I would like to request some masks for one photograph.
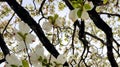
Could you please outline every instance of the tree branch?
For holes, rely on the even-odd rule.
[[[93,8],[90,12],[89,10],[88,13],[91,19],[93,20],[94,24],[106,34],[107,44],[106,42],[107,46],[107,53],[108,59],[112,67],[118,67],[117,61],[116,63],[114,56],[113,55],[112,47],[113,49],[112,41],[113,43],[113,38],[112,29],[103,21],[95,10],[96,5],[97,6],[103,4],[101,3],[102,1],[101,0],[95,1],[97,0],[90,0],[88,1],[92,1],[95,7],[94,6],[94,10]],[[68,0],[63,0],[67,6],[68,6],[70,10],[73,10],[74,9],[71,4],[70,4]]]
[[[39,24],[36,23],[36,22],[30,15],[27,11],[28,10],[26,10],[20,5],[15,1],[17,0],[6,0],[6,1],[9,5],[15,12],[20,18],[21,20],[28,24],[31,29],[35,32],[39,39],[48,51],[56,58],[57,58],[59,54],[57,50],[55,49],[54,45],[50,43],[50,42],[44,34],[43,30],[42,29]]]
[[[4,59],[0,60],[0,63],[4,62],[5,60],[6,55],[10,53],[10,52],[2,36],[2,34],[0,34],[0,46],[4,55]]]
[[[14,16],[15,14],[14,12],[11,18],[10,18],[3,31],[2,34],[3,35],[5,31],[10,23],[10,22]]]
[[[96,26],[103,31],[106,35],[107,43],[106,41],[107,47],[107,53],[108,59],[112,67],[118,67],[118,65],[114,57],[112,47],[113,49],[113,43],[112,45],[113,39],[112,29],[103,21],[95,10],[95,8],[94,8],[90,11],[88,11],[88,13],[90,17],[93,21]]]
[[[38,13],[41,12],[42,16],[43,18],[44,16],[42,9],[43,5],[44,5],[46,0],[43,0],[39,9]]]
[[[105,14],[109,16],[116,16],[120,17],[120,15],[118,14],[112,14],[110,13],[98,12],[98,14]]]

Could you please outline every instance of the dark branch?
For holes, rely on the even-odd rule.
[[[103,40],[98,37],[87,32],[84,33],[100,41],[101,43],[106,44]]]
[[[0,65],[1,63],[6,61],[4,57],[3,59],[0,60]]]
[[[3,31],[2,34],[3,35],[5,31],[10,23],[10,22],[14,16],[15,14],[14,12],[11,18],[10,18]]]
[[[28,24],[31,29],[35,32],[39,39],[48,51],[56,58],[58,57],[59,53],[58,52],[53,45],[53,44],[50,43],[50,42],[44,34],[43,30],[42,29],[39,24],[36,23],[36,22],[30,15],[21,5],[16,2],[16,0],[6,0],[6,1],[9,5],[15,12],[20,18],[21,20]]]
[[[0,34],[0,46],[5,57],[6,57],[6,55],[10,53],[10,52],[2,36],[2,34]],[[0,63],[4,62],[5,60],[6,59],[2,59],[1,61],[0,59]]]
[[[83,20],[81,20],[81,25],[79,21],[75,24],[78,26],[79,30],[79,35],[78,33],[79,37],[79,40],[83,43],[84,47],[84,49],[81,56],[81,61],[80,59],[78,66],[80,66],[80,62],[83,60],[84,63],[86,67],[90,67],[85,63],[85,60],[88,54],[89,50],[89,48],[88,43],[90,43],[86,40],[85,31],[85,25]],[[85,53],[86,50],[87,52],[84,58],[83,57]]]
[[[43,18],[44,16],[42,9],[43,6],[46,0],[43,0],[39,9],[38,13],[41,12],[42,16]]]
[[[63,0],[70,10],[74,10],[73,6],[72,6],[68,0]]]
[[[5,2],[5,0],[0,0],[0,2]]]
[[[87,1],[92,1],[95,7],[96,6],[103,5],[103,0],[89,0]]]
[[[120,15],[118,14],[112,14],[110,13],[98,12],[98,14],[105,14],[109,16],[116,16],[120,17]]]
[[[72,50],[74,56],[74,40],[76,29],[76,25],[77,21],[75,21],[74,26],[74,28],[72,36],[72,44],[71,44],[73,51]]]
[[[112,67],[118,67],[118,65],[114,57],[112,47],[113,49],[113,43],[112,45],[113,39],[112,29],[103,21],[95,10],[95,8],[90,11],[88,11],[88,13],[90,17],[93,21],[96,26],[103,31],[106,35],[107,43],[106,41],[107,47],[107,53],[108,59]]]
[[[94,10],[93,8],[90,12],[89,10],[88,13],[91,19],[93,20],[94,24],[106,34],[107,44],[106,42],[107,46],[107,52],[108,60],[109,60],[112,67],[118,67],[117,61],[116,63],[114,56],[113,55],[112,47],[113,49],[112,41],[113,43],[113,38],[112,29],[103,21],[95,10],[96,5],[97,6],[102,4],[102,1],[100,0],[95,1],[97,0],[90,0],[88,1],[92,1],[95,7],[94,6]],[[68,0],[63,0],[67,6],[68,6],[70,10],[73,10],[74,9],[71,4],[70,4]]]

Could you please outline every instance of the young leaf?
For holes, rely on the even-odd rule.
[[[53,16],[49,16],[48,19],[51,24],[53,24],[54,20]]]
[[[108,1],[109,0],[103,0],[103,4],[106,4]]]
[[[11,67],[19,67],[16,65],[11,65]]]
[[[79,8],[80,7],[80,3],[76,1],[71,1],[73,7],[75,8]]]
[[[27,60],[22,60],[23,67],[29,67],[29,64]]]
[[[83,0],[77,0],[77,2],[82,3],[83,3]]]
[[[55,14],[54,16],[54,20],[56,20],[58,18],[58,14]]]
[[[18,34],[24,41],[26,37],[26,35],[22,34],[24,33],[18,32]]]
[[[81,18],[82,12],[84,10],[80,9],[77,11],[77,15],[80,19]]]
[[[91,10],[91,6],[88,4],[84,4],[84,8],[87,10]]]

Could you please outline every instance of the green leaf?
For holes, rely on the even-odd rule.
[[[83,0],[77,0],[77,2],[82,3],[83,3]]]
[[[108,1],[109,0],[103,0],[103,4],[106,4]]]
[[[54,16],[54,20],[56,20],[58,18],[58,14],[55,14]]]
[[[72,6],[75,8],[80,8],[81,5],[79,5],[81,4],[76,1],[72,1]]]
[[[23,33],[19,32],[16,33],[19,35],[24,41],[26,37],[25,37]]]
[[[22,60],[23,67],[29,67],[29,64],[27,60]]]
[[[47,63],[47,59],[44,59],[43,62]]]
[[[77,15],[80,19],[82,14],[83,9],[79,9],[77,12]]]
[[[47,61],[47,59],[45,59],[42,61],[42,65],[45,66],[48,64]]]
[[[88,4],[84,4],[84,8],[87,10],[91,10],[91,6]]]
[[[43,58],[40,56],[38,59],[38,61],[42,62]]]
[[[51,24],[54,24],[54,17],[53,16],[49,16],[48,19]]]
[[[11,67],[19,67],[16,65],[11,65]]]

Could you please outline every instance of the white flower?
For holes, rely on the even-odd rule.
[[[28,33],[25,40],[27,44],[35,42],[35,37],[36,39],[35,35],[31,34]]]
[[[65,63],[66,59],[64,56],[65,55],[60,54],[57,58],[57,62],[63,64]]]
[[[94,9],[92,8],[94,8],[93,2],[89,1],[91,2],[86,1],[85,4],[89,4],[91,8],[87,11]]]
[[[52,25],[49,21],[45,20],[42,25],[43,30],[46,32],[50,32],[52,29]]]
[[[85,8],[83,8],[82,15],[81,14],[81,19],[85,20],[89,18],[89,16]]]
[[[14,55],[16,54],[8,54],[6,57],[6,62],[7,60],[8,64],[13,65],[17,65],[18,66],[22,65],[22,62]]]
[[[65,19],[62,17],[58,17],[55,22],[55,25],[60,27],[64,25]]]
[[[69,14],[69,18],[74,22],[78,19],[77,12],[79,9],[73,9],[75,10],[71,10]]]
[[[35,49],[36,56],[37,55],[43,57],[44,57],[44,51],[43,46],[39,45],[37,45]]]
[[[39,58],[40,57],[35,54],[37,53],[32,52],[30,54],[30,62],[31,60],[32,64],[36,65],[40,62],[38,60]]]
[[[22,41],[23,40],[22,37],[17,33],[20,32],[16,29],[13,30],[13,35],[14,35],[16,40],[18,41]]]
[[[55,67],[55,66],[59,67],[63,66],[64,62],[65,64],[66,58],[64,56],[64,54],[63,56],[62,54],[58,56],[57,59],[53,56],[51,56],[51,58],[50,62],[51,62],[53,67]],[[50,56],[50,55],[48,55],[47,57],[49,60]]]
[[[16,50],[17,52],[21,50],[24,50],[26,48],[24,42],[22,41],[18,43],[16,47],[17,49]]]
[[[39,64],[33,64],[34,67],[43,67],[41,63],[37,63]]]
[[[6,63],[4,66],[5,67],[11,67],[11,65]]]
[[[86,1],[85,4],[90,4],[88,5],[92,8],[88,9],[84,9],[86,8],[84,6],[83,9],[81,17],[84,21],[85,20],[89,18],[89,13],[88,15],[87,11],[92,10],[94,6],[92,2],[90,2]]]
[[[35,35],[29,33],[30,31],[30,29],[27,24],[20,22],[19,25],[19,30],[15,29],[14,30],[13,32],[15,36],[15,39],[19,42],[24,41],[25,39],[26,44],[30,44],[34,42],[35,40]]]
[[[35,48],[35,52],[31,52],[30,55],[30,59],[33,65],[36,67],[37,67],[38,65],[43,65],[41,64],[42,60],[41,61],[38,59],[41,59],[39,58],[44,59],[44,50],[42,46],[41,45],[37,45]],[[40,66],[40,67],[41,67],[42,66]]]
[[[23,22],[19,22],[19,30],[23,33],[29,33],[30,32],[30,28],[27,24]]]

